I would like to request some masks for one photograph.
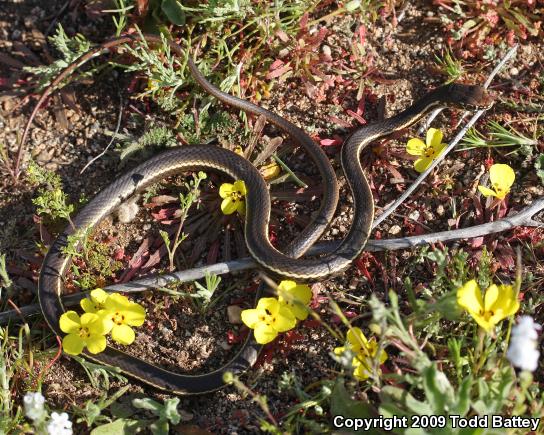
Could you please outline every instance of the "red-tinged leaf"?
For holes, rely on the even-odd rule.
[[[277,237],[275,232],[270,228],[269,229],[269,240],[272,245],[274,245],[277,241]]]
[[[309,14],[307,11],[302,17],[300,21],[300,29],[305,29],[307,26],[309,19]]]
[[[283,75],[287,72],[291,70],[293,68],[288,64],[285,65],[270,72],[266,75],[266,79],[270,80],[271,79],[279,77]]]
[[[280,59],[276,59],[271,65],[270,64],[269,71],[273,71],[279,68],[285,64],[285,62]]]
[[[334,138],[336,139],[321,139],[320,141],[320,145],[326,147],[330,146],[334,146],[341,145],[343,141],[342,139],[338,139]]]
[[[345,128],[352,128],[352,124],[339,118],[335,116],[330,116],[329,119],[330,121],[339,126]]]
[[[286,32],[280,29],[275,32],[275,33],[278,38],[283,42],[287,42],[289,41],[289,37],[286,33]]]
[[[158,221],[161,221],[166,219],[173,218],[177,209],[178,208],[163,208],[156,212],[152,212],[151,214],[154,219]]]
[[[470,243],[472,248],[478,248],[483,245],[484,239],[483,235],[479,237],[476,237],[472,239]]]
[[[152,197],[148,203],[144,204],[144,207],[148,208],[152,208],[175,202],[175,203],[179,202],[179,198],[169,195],[157,195],[159,196]]]
[[[233,345],[231,344],[235,344],[243,342],[246,338],[249,331],[248,329],[242,329],[239,334],[235,334],[233,330],[228,330],[226,334],[227,336],[227,343]]]
[[[123,247],[119,248],[114,251],[114,260],[115,260],[119,261],[124,259],[125,253],[125,251]]]
[[[348,114],[358,121],[361,125],[365,125],[367,121],[358,114],[349,109],[347,109],[346,112]]]
[[[366,26],[364,25],[360,25],[358,29],[359,43],[362,45],[364,45],[366,40]]]
[[[367,260],[361,257],[357,259],[356,259],[354,263],[357,268],[366,279],[373,285],[374,281],[368,269],[369,264]]]
[[[317,328],[321,326],[321,322],[315,319],[310,319],[308,320],[304,320],[306,321],[302,322],[302,326],[308,328],[313,329]]]

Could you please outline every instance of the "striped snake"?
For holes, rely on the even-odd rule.
[[[215,170],[231,178],[244,180],[249,189],[246,197],[245,238],[249,252],[263,269],[274,274],[300,281],[317,280],[343,270],[361,253],[368,238],[374,214],[373,197],[359,160],[360,152],[370,143],[414,124],[430,110],[439,106],[480,106],[488,100],[485,91],[477,86],[451,84],[436,89],[394,117],[359,128],[348,138],[341,151],[341,164],[352,194],[354,211],[353,223],[347,235],[335,252],[316,258],[300,258],[323,233],[333,218],[339,196],[339,189],[333,168],[322,149],[302,130],[278,115],[251,103],[222,92],[207,81],[189,56],[187,60],[192,76],[204,90],[229,106],[260,116],[281,129],[306,151],[316,166],[323,181],[323,194],[320,207],[312,220],[282,253],[271,244],[268,236],[271,202],[267,186],[258,170],[244,158],[226,149],[211,145],[190,145],[168,150],[146,161],[117,179],[102,191],[81,210],[73,220],[74,227],[68,227],[52,244],[43,262],[39,282],[39,300],[44,317],[55,334],[62,335],[59,325],[59,318],[66,310],[61,299],[64,278],[71,264],[71,258],[61,252],[66,245],[68,236],[78,230],[87,230],[93,228],[128,198],[152,184],[170,175],[198,169]],[[214,372],[201,375],[186,375],[168,371],[109,346],[100,354],[85,353],[85,357],[105,365],[116,366],[129,375],[155,387],[179,394],[197,394],[213,391],[224,386],[222,375],[226,372],[240,373],[255,362],[260,347],[250,333],[236,356]],[[139,35],[129,35],[110,40],[91,50],[63,70],[51,86],[53,88],[87,60],[110,48],[142,40]],[[183,49],[174,42],[169,42],[170,49],[181,58],[186,58]],[[145,34],[144,39],[149,43],[160,44],[161,38]]]

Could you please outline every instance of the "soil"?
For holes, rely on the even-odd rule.
[[[32,158],[41,166],[60,175],[66,192],[73,202],[93,196],[123,172],[117,155],[111,152],[93,162],[82,174],[82,169],[106,147],[116,127],[120,101],[139,110],[144,106],[127,92],[132,76],[110,71],[92,79],[70,84],[62,95],[51,99],[35,120],[24,156],[23,167]],[[240,345],[227,342],[229,334],[235,337],[245,333],[241,325],[229,323],[226,307],[233,305],[252,307],[255,273],[224,276],[220,289],[226,295],[202,315],[197,305],[182,297],[160,292],[149,292],[133,297],[147,309],[148,317],[129,352],[172,371],[196,374],[213,370],[233,357]],[[375,70],[364,83],[365,100],[361,115],[368,123],[398,113],[431,88],[445,82],[434,65],[434,57],[446,49],[446,37],[435,7],[421,1],[407,7],[405,16],[395,27],[390,20],[380,20],[366,29],[365,62],[353,65],[354,70]],[[0,63],[0,82],[9,81],[8,92],[0,93],[0,144],[5,144],[11,157],[17,154],[17,140],[36,101],[34,94],[11,95],[16,79],[23,83],[27,75],[20,70],[22,65],[46,64],[53,60],[45,39],[53,21],[61,22],[69,36],[78,31],[95,43],[113,33],[109,18],[96,16],[84,7],[62,9],[66,1],[27,1],[3,4],[0,14],[0,53],[6,53],[21,64]],[[480,222],[474,208],[465,207],[475,193],[490,154],[486,151],[458,152],[447,157],[439,172],[429,178],[394,215],[381,224],[372,238],[396,237],[469,226]],[[292,335],[286,335],[262,354],[258,364],[241,379],[255,392],[266,395],[272,416],[281,416],[298,400],[279,388],[282,373],[294,373],[305,387],[339,369],[329,354],[339,344],[325,329],[312,322],[303,322]],[[3,168],[0,183],[0,252],[6,253],[17,293],[11,296],[20,306],[34,301],[43,248],[35,245],[49,242],[59,228],[43,228],[40,236],[32,199],[36,190],[24,178],[16,185]],[[358,111],[357,86],[351,84],[327,90],[327,101],[317,102],[312,89],[302,86],[300,78],[294,77],[280,82],[262,104],[319,138],[347,137],[358,123],[346,110]],[[417,284],[431,280],[434,272],[414,263],[415,252],[407,251],[375,254],[369,262],[370,276],[359,267],[352,267],[348,272],[312,286],[314,293],[323,299],[316,309],[329,323],[335,320],[326,309],[326,298],[343,299],[347,310],[359,311],[361,300],[373,293],[383,298],[389,288],[401,291],[403,279],[409,274]],[[181,265],[189,267],[247,256],[241,235],[239,218],[222,218],[213,211],[219,204],[213,192],[221,179],[213,178],[203,187],[201,212],[193,211],[193,240],[183,243]],[[212,433],[256,433],[261,410],[251,399],[230,387],[220,391],[197,397],[181,397],[184,419],[177,429],[182,434],[192,425]],[[417,176],[405,151],[406,139],[417,134],[414,128],[402,136],[377,145],[363,154],[363,161],[373,189],[377,214],[395,199]],[[51,408],[67,410],[98,398],[101,391],[91,385],[81,365],[64,356],[45,374],[43,391]],[[110,240],[110,254],[121,251],[122,270],[130,267],[131,257],[147,238],[151,244],[160,242],[159,229],[165,229],[141,203],[137,218],[123,225],[114,217],[103,224],[95,237]],[[527,85],[535,76],[544,42],[531,40],[520,47],[516,63],[498,75],[494,91],[507,100],[509,92]],[[503,162],[521,170],[508,203],[516,211],[544,193],[530,158],[502,153]],[[278,246],[284,246],[300,229],[295,216],[303,222],[319,207],[319,197],[292,205],[280,201],[276,206],[290,215],[273,218]],[[333,20],[325,43],[334,60],[352,49],[359,24],[351,16]],[[340,239],[346,235],[352,218],[352,203],[346,183],[341,177],[341,198],[338,213],[324,239]],[[320,188],[320,180],[303,152],[295,149],[287,158],[289,165],[314,188]],[[122,125],[122,133],[138,137],[149,122],[166,117],[149,112],[140,117],[132,116]],[[162,399],[170,396],[131,379],[129,393],[121,400],[144,396]],[[433,124],[443,129],[445,138],[453,138],[460,111],[442,113]],[[473,62],[467,81],[483,84],[495,61]],[[157,193],[177,196],[181,184],[178,178],[163,182]],[[499,103],[486,119],[509,120],[508,109]],[[138,274],[133,278],[167,268],[167,256]],[[338,147],[325,148],[340,175]],[[182,285],[170,288],[179,292],[195,292],[192,286]],[[52,349],[55,341],[48,335],[43,348]],[[47,330],[43,321],[36,319],[33,328]],[[119,380],[111,380],[111,392],[123,385]],[[490,244],[507,235],[493,236],[485,243]],[[512,266],[502,271],[505,276],[513,274]],[[268,127],[264,132],[272,137],[275,129]],[[467,242],[460,244],[470,250],[475,245]],[[537,147],[542,153],[544,144],[541,139]],[[327,104],[332,98],[340,104]]]

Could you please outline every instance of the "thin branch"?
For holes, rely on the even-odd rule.
[[[403,203],[414,191],[433,170],[447,155],[457,144],[464,136],[468,130],[481,116],[488,109],[482,109],[477,111],[446,148],[416,180],[401,196],[375,219],[373,223],[372,229],[374,229]],[[516,45],[511,48],[491,73],[485,83],[484,88],[488,87],[494,77],[506,63],[510,59],[515,55],[518,46]],[[428,119],[427,124],[430,122]]]
[[[544,224],[534,220],[533,216],[544,209],[544,197],[541,197],[515,215],[492,222],[461,229],[444,231],[422,235],[385,240],[369,240],[364,250],[372,252],[397,250],[411,248],[422,245],[464,239],[468,239],[509,230],[519,226],[538,227],[544,227]],[[104,287],[105,291],[132,293],[145,291],[151,288],[161,288],[172,282],[191,282],[204,277],[208,274],[224,274],[243,271],[258,267],[257,263],[250,257],[232,261],[154,276],[121,284]],[[0,325],[5,324],[19,316],[24,317],[40,313],[40,307],[37,303],[12,310],[0,313]],[[339,245],[341,241],[320,242],[309,249],[308,255],[319,255],[333,252]],[[80,300],[87,296],[88,292],[80,292],[62,297],[64,306],[73,306],[78,304]]]

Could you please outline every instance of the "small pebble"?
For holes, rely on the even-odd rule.
[[[401,231],[401,227],[398,225],[394,225],[388,230],[389,234],[396,235],[400,233]]]
[[[242,308],[236,305],[231,305],[227,307],[227,314],[229,322],[229,323],[234,324],[240,324],[242,323],[241,316]]]

